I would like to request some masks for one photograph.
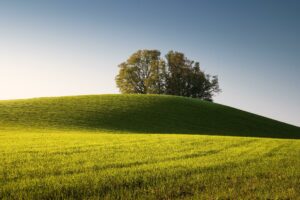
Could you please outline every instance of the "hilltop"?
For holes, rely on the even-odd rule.
[[[20,128],[25,129],[63,129],[96,130],[139,133],[174,133],[193,134],[243,136],[287,138],[300,138],[300,128],[284,123],[230,107],[200,100],[182,97],[161,95],[89,95],[87,96],[80,96],[58,97],[0,101],[0,121],[1,129],[16,129]]]
[[[0,101],[0,199],[295,199],[299,198],[300,172],[300,151],[299,128],[297,127],[219,104],[183,97],[156,95],[93,95],[91,96],[77,96]],[[252,136],[250,137],[229,137],[231,136]]]

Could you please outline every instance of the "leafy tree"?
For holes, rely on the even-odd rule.
[[[127,61],[119,65],[120,69],[119,73],[116,78],[117,85],[122,93],[161,94],[166,94],[198,98],[209,101],[212,101],[213,96],[221,91],[219,87],[218,78],[217,76],[212,76],[201,71],[199,63],[191,60],[187,59],[183,53],[171,51],[165,56],[166,61],[160,58],[160,52],[157,50],[140,50],[129,57]]]
[[[184,54],[177,52],[170,51],[165,57],[166,57],[167,63],[168,68],[167,83],[166,93],[169,94],[174,95],[183,96],[184,90],[184,79],[188,74],[185,61]]]
[[[168,70],[166,89],[166,94],[184,96],[203,99],[205,100],[212,101],[212,97],[213,97],[215,93],[219,93],[221,91],[219,87],[218,78],[217,76],[212,76],[201,71],[199,62],[197,62],[187,59],[183,53],[171,51],[166,55]]]
[[[164,93],[165,89],[165,63],[160,57],[160,52],[156,50],[140,50],[135,53],[131,55],[127,61],[120,64],[119,66],[120,70],[118,76],[117,74],[116,81],[117,85],[122,93],[138,93],[145,94],[149,93],[158,94]]]

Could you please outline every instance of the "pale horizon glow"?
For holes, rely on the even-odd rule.
[[[114,80],[118,70],[117,66],[138,49],[157,49],[161,51],[163,56],[170,50],[182,51],[189,58],[200,62],[203,70],[210,74],[219,76],[220,85],[223,92],[215,97],[215,102],[295,125],[300,127],[300,78],[300,38],[300,3],[294,0],[282,1],[256,1],[242,2],[233,0],[227,1],[196,1],[184,2],[177,0],[155,1],[147,2],[138,0],[122,1],[82,1],[61,0],[43,1],[32,0],[24,1],[0,1],[0,100],[40,97],[65,96],[92,94],[114,94],[119,93]]]

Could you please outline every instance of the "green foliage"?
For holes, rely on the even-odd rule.
[[[117,85],[122,93],[130,93],[151,94],[159,94],[163,93],[164,89],[165,66],[164,62],[160,57],[160,52],[156,50],[140,50],[135,53],[125,62],[119,65],[120,69],[119,73],[116,78]]]
[[[211,101],[214,94],[218,93],[222,90],[220,90],[217,76],[211,76],[201,71],[199,63],[187,59],[183,53],[171,51],[166,55],[166,62],[160,56],[160,52],[157,50],[140,50],[129,57],[127,61],[119,65],[119,73],[116,77],[116,83],[122,93],[156,94],[165,94],[198,98]]]
[[[166,56],[168,68],[169,69],[167,79],[166,90],[166,94],[189,97],[198,98],[205,100],[212,101],[213,95],[221,91],[219,87],[218,78],[217,76],[211,76],[207,74],[200,70],[200,63],[189,60],[185,57],[183,53],[178,52],[170,51]]]
[[[74,129],[112,131],[163,133],[211,134],[216,135],[252,136],[261,137],[300,138],[300,128],[266,118],[229,107],[218,104],[190,98],[164,95],[95,95],[93,96],[80,96],[68,97],[46,98],[24,100],[6,101],[0,101],[0,129],[14,128],[21,127],[25,128],[66,129]]]

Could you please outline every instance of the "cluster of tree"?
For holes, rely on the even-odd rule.
[[[120,64],[119,67],[120,68],[119,73],[116,77],[116,83],[122,94],[123,93],[157,94],[165,94],[183,96],[203,99],[204,100],[212,101],[213,96],[221,91],[219,87],[218,78],[217,76],[212,76],[205,73],[200,68],[199,62],[197,62],[187,59],[183,53],[171,51],[166,54],[165,59],[161,58],[161,53],[157,50],[139,50],[130,56],[127,61]]]

